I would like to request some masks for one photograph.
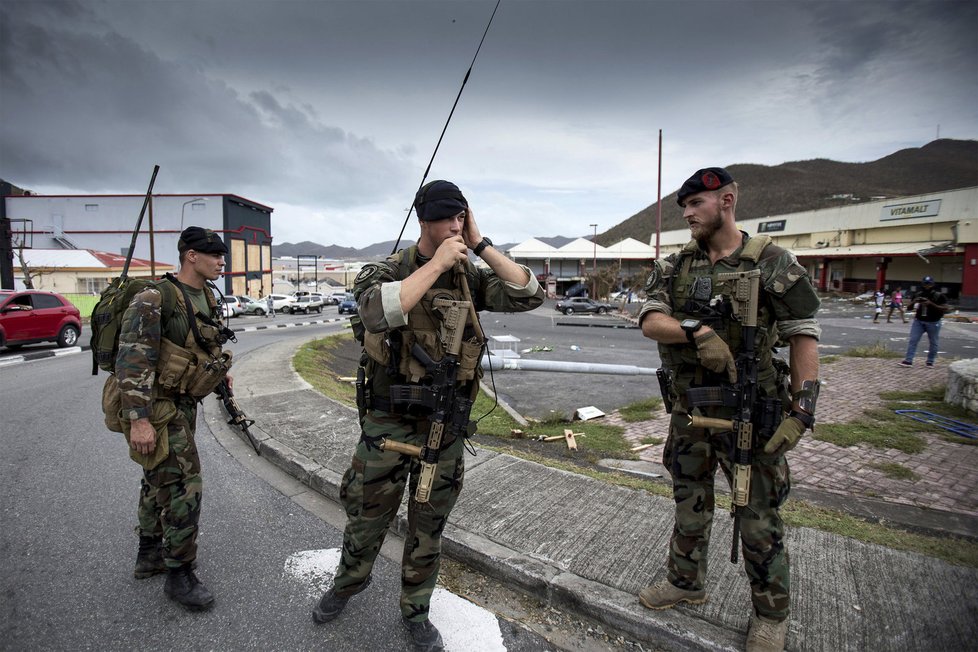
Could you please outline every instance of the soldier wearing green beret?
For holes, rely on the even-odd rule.
[[[741,543],[754,611],[747,639],[747,650],[783,650],[789,613],[789,566],[779,509],[791,489],[786,455],[813,424],[818,371],[817,342],[821,332],[815,317],[820,303],[809,277],[792,253],[772,243],[768,236],[750,236],[737,228],[735,219],[738,185],[724,168],[705,168],[692,174],[677,195],[693,239],[678,253],[656,261],[646,288],[648,298],[638,316],[644,336],[657,342],[663,366],[672,378],[672,418],[662,461],[672,476],[676,513],[665,578],[640,592],[640,603],[651,609],[666,609],[680,602],[701,603],[706,600],[707,553],[714,508],[714,478],[718,465],[730,482],[734,471],[732,432],[714,428],[696,428],[690,424],[690,415],[730,420],[734,408],[692,400],[691,388],[732,386],[737,380],[735,357],[743,348],[743,327],[731,314],[731,281],[718,274],[760,270],[760,287],[754,344],[757,374],[757,402],[769,406],[773,424],[762,437],[755,425],[748,510],[752,515],[741,518]],[[777,343],[790,346],[790,395],[786,385],[789,374],[773,357],[772,349]]]
[[[121,394],[121,420],[131,448],[130,455],[143,466],[138,514],[139,547],[134,574],[140,580],[166,571],[164,591],[169,598],[191,610],[206,610],[213,605],[214,597],[194,573],[202,492],[201,468],[195,441],[196,405],[229,376],[230,353],[222,350],[221,313],[209,283],[221,276],[228,250],[221,237],[209,229],[193,226],[182,231],[178,244],[180,269],[174,277],[170,275],[136,294],[123,316],[114,376]]]
[[[408,522],[403,559],[400,605],[402,621],[414,650],[442,650],[441,634],[428,619],[430,598],[438,576],[442,531],[463,486],[465,435],[447,437],[440,446],[435,477],[427,503],[415,499],[421,465],[416,458],[385,448],[387,441],[423,447],[431,426],[431,412],[418,405],[403,406],[392,400],[391,386],[406,388],[425,383],[427,371],[411,350],[417,343],[434,362],[446,355],[444,315],[434,305],[438,299],[473,300],[475,310],[519,312],[536,308],[543,302],[543,290],[532,273],[494,248],[490,239],[483,237],[468,202],[454,183],[438,180],[421,187],[414,201],[420,228],[419,242],[379,263],[365,266],[355,281],[354,291],[364,332],[359,336],[364,348],[360,363],[364,381],[358,390],[362,431],[351,465],[341,483],[340,495],[348,516],[340,562],[332,585],[312,612],[317,624],[336,619],[351,597],[368,587],[371,570],[388,528],[399,507],[405,487],[409,487]],[[459,357],[456,396],[474,400],[481,374],[480,360],[484,342],[477,324],[467,319]],[[488,269],[475,267],[467,258],[470,250],[488,265]]]

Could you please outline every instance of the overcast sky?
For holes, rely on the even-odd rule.
[[[483,232],[501,244],[538,236],[582,236],[610,228],[656,200],[658,131],[663,130],[662,195],[672,192],[698,167],[739,163],[768,164],[822,158],[853,162],[871,161],[906,147],[919,147],[936,138],[978,139],[978,2],[922,1],[575,1],[502,0],[429,176],[455,181],[470,201]],[[274,208],[272,224],[275,243],[306,241],[359,247],[396,237],[496,0],[439,2],[296,0],[0,0],[0,178],[40,193],[143,193],[155,163],[161,165],[157,193],[233,193]],[[417,237],[414,215],[405,237]]]

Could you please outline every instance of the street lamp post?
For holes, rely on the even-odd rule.
[[[182,233],[184,226],[184,221],[185,209],[187,205],[200,201],[206,202],[208,198],[198,197],[187,201],[183,203],[181,211],[180,232]]]
[[[592,274],[592,297],[597,300],[597,289],[596,266],[596,232],[597,224],[589,224],[594,229],[594,233],[592,241],[593,245]]]

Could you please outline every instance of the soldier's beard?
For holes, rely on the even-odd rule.
[[[722,225],[722,213],[718,207],[715,214],[712,218],[702,223],[696,224],[691,227],[691,235],[700,245],[704,245],[711,239],[713,235],[719,231]]]

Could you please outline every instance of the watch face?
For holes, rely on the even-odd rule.
[[[687,319],[682,321],[680,325],[684,329],[695,329],[699,327],[700,323],[698,320]]]

